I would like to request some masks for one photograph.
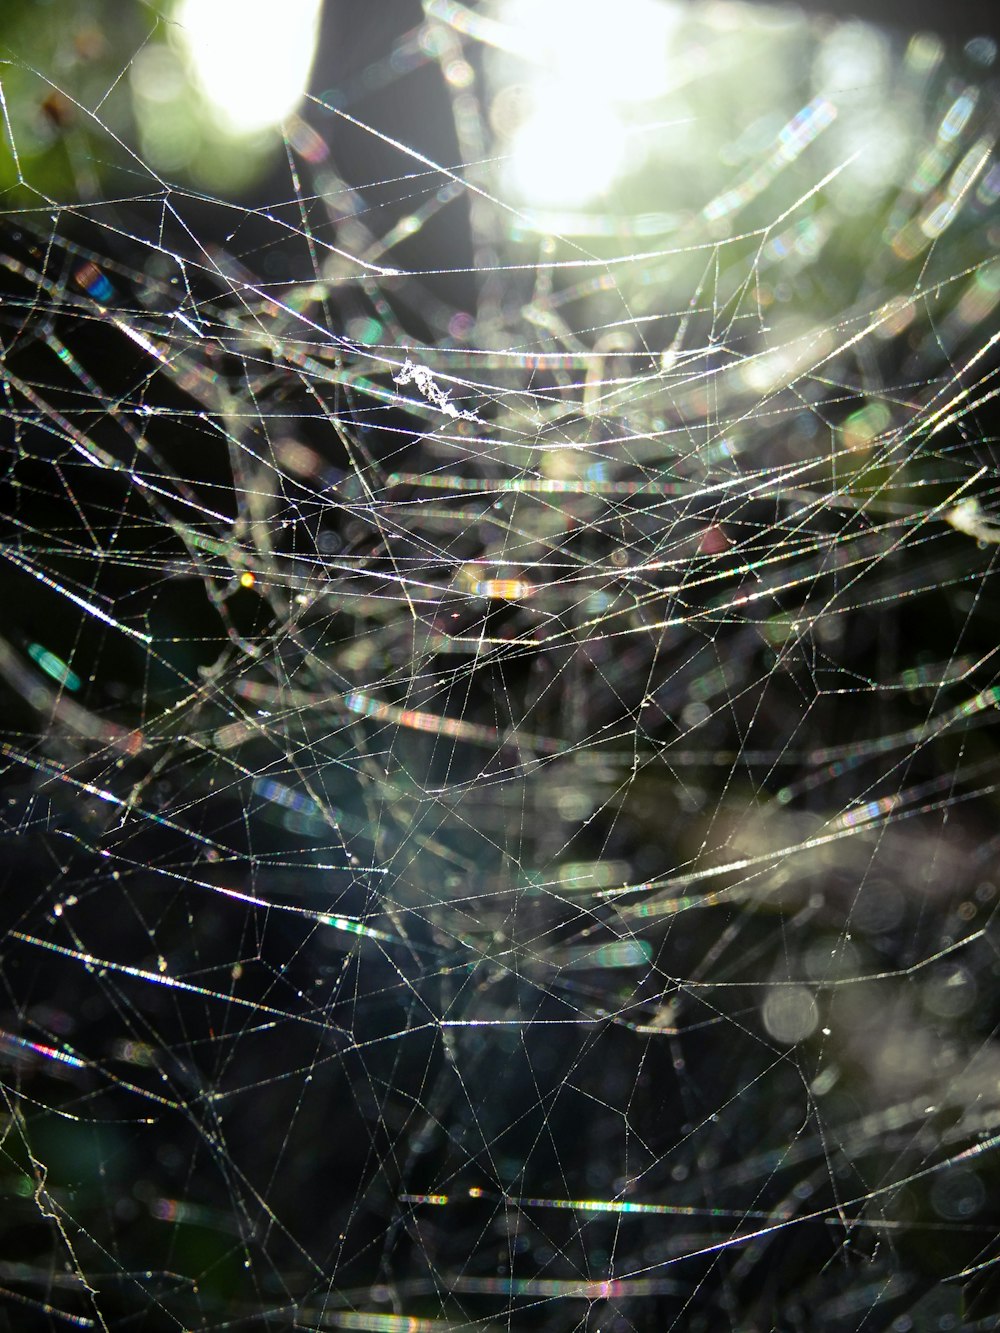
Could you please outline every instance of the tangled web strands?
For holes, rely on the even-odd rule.
[[[3,628],[3,1203],[0,1294],[10,1317],[68,1327],[450,1329],[990,1328],[997,1309],[1000,1068],[997,936],[997,463],[994,437],[999,179],[989,48],[883,41],[887,102],[906,109],[906,158],[873,172],[850,136],[875,113],[819,79],[829,28],[765,28],[802,81],[759,122],[736,121],[734,52],[764,50],[703,7],[677,31],[702,58],[671,129],[645,132],[676,163],[605,203],[561,218],[511,195],[489,106],[489,37],[428,4],[426,21],[398,45],[441,65],[458,143],[446,167],[327,96],[287,132],[286,174],[263,211],[169,187],[133,158],[127,192],[59,207],[41,198],[3,223]],[[337,137],[351,131],[387,164],[365,187],[338,176]]]

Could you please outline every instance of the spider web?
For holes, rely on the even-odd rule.
[[[679,78],[632,135],[628,173],[587,208],[531,205],[513,183],[503,92],[525,60],[500,9],[427,2],[422,20],[302,108],[264,204],[238,204],[166,180],[70,82],[15,58],[7,74],[66,99],[109,168],[100,191],[55,203],[21,159],[30,129],[8,108],[8,149],[22,183],[3,219],[3,621],[2,1290],[5,1327],[469,1329],[951,1329],[995,1326],[1000,1075],[997,934],[997,465],[992,425],[1000,280],[993,49],[709,5],[676,16]],[[413,70],[447,107],[449,139],[429,150]],[[573,124],[552,131],[552,172],[573,145]]]

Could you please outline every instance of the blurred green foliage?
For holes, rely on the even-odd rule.
[[[58,202],[85,201],[106,193],[115,176],[129,169],[136,125],[129,69],[133,56],[151,42],[163,41],[163,22],[157,11],[142,3],[87,0],[67,7],[48,0],[7,0],[0,16],[0,73],[5,105],[5,140],[0,159],[0,179],[8,205],[36,201],[39,193]]]
[[[191,74],[170,1],[157,6],[141,0],[82,0],[69,6],[53,0],[6,0],[0,12],[0,75],[5,121],[0,162],[0,185],[6,207],[30,207],[42,201],[64,205],[148,191],[162,180],[208,188],[216,195],[239,192],[258,178],[279,140],[277,133],[234,138],[208,104]]]

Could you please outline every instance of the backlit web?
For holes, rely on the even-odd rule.
[[[0,1319],[6,1327],[163,1328],[920,1330],[995,1327],[1000,1109],[998,886],[996,346],[1000,279],[994,47],[719,5],[636,10],[630,88],[606,89],[622,58],[574,7],[427,3],[365,32],[289,121],[259,198],[213,187],[212,160],[171,166],[165,111],[128,121],[120,107],[169,84],[171,25],[136,5],[116,81],[97,86],[93,52],[40,65],[24,30],[7,36],[2,285],[4,453],[0,656],[4,753]],[[644,86],[644,47],[671,53],[662,82]]]

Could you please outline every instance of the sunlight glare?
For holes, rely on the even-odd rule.
[[[518,194],[533,205],[553,207],[589,201],[600,195],[619,175],[625,156],[626,128],[611,108],[596,106],[581,99],[576,88],[562,90],[550,89],[515,133],[511,146],[510,179]]]
[[[230,134],[249,135],[279,124],[296,109],[306,87],[318,40],[321,0],[299,0],[277,7],[269,0],[180,0],[176,10],[177,32],[186,50],[195,80]]]
[[[668,87],[670,38],[679,21],[677,8],[666,0],[621,0],[612,8],[601,0],[509,0],[502,13],[511,36],[510,49],[518,49],[535,68],[528,80],[535,108],[513,137],[509,177],[517,193],[528,203],[544,206],[578,205],[592,200],[624,173],[628,127],[625,118],[637,105],[662,95]]]

